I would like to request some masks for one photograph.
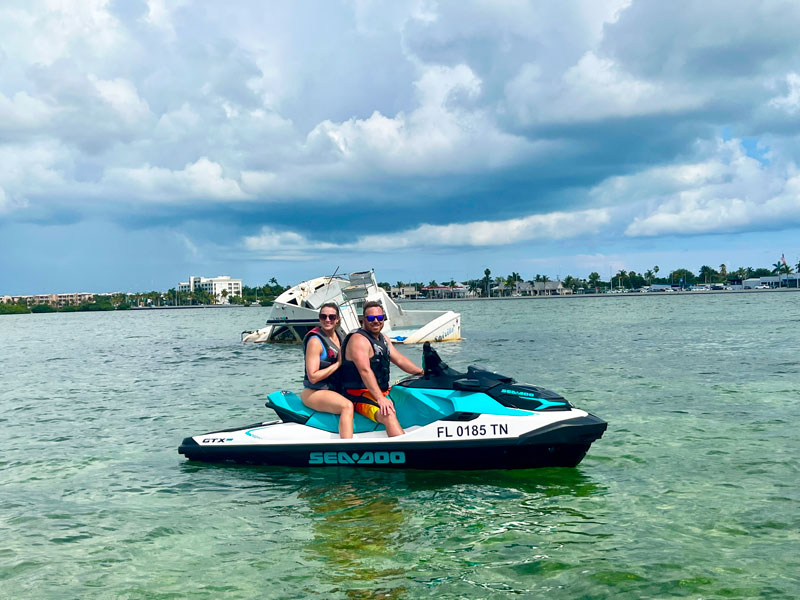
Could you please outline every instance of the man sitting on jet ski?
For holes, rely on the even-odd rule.
[[[423,370],[394,348],[391,341],[381,334],[386,317],[382,305],[376,301],[369,301],[364,304],[363,311],[362,327],[347,335],[341,346],[342,362],[339,372],[340,380],[340,391],[354,403],[355,411],[368,418],[384,425],[389,437],[401,435],[405,432],[400,425],[396,415],[393,403],[386,395],[390,388],[390,362],[412,375],[423,375]]]

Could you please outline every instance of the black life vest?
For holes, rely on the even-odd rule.
[[[304,387],[316,390],[323,390],[336,389],[339,376],[338,370],[332,375],[316,383],[312,383],[309,378],[305,365],[305,360],[308,344],[312,337],[316,336],[322,342],[325,357],[320,359],[319,370],[323,369],[330,366],[337,360],[339,351],[340,351],[322,331],[320,327],[314,327],[305,336],[303,340],[304,374]],[[343,338],[337,329],[336,334],[341,347]]]
[[[390,386],[390,371],[389,348],[382,333],[377,339],[362,328],[347,335],[342,343],[341,349],[343,360],[338,371],[340,375],[339,384],[341,390],[354,389],[362,389],[366,387],[354,362],[346,358],[346,347],[351,337],[357,334],[366,337],[372,346],[374,354],[370,359],[370,368],[375,376],[381,391],[387,391]]]

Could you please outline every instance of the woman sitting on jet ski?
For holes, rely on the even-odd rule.
[[[331,413],[339,415],[339,432],[342,439],[353,438],[353,423],[354,407],[352,402],[335,391],[337,387],[338,373],[342,358],[340,351],[343,337],[339,333],[340,312],[337,304],[333,302],[322,304],[319,315],[320,325],[307,333],[303,340],[305,360],[304,388],[300,396],[303,403],[313,410]]]

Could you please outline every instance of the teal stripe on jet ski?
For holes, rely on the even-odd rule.
[[[444,389],[410,388],[395,385],[389,395],[394,404],[401,427],[423,426],[456,413],[476,413],[515,417],[530,417],[537,413],[506,407],[484,393]],[[338,432],[338,415],[315,411],[305,406],[296,394],[286,391],[278,391],[268,395],[269,400],[275,405],[287,408],[296,414],[307,417],[306,425],[315,428],[334,433]],[[383,425],[377,424],[359,414],[354,414],[354,433],[362,433],[385,429]],[[248,435],[262,428],[256,428],[244,432]],[[545,406],[551,403],[540,399]]]
[[[399,421],[405,427],[412,425],[425,425],[434,421],[458,412],[489,414],[501,416],[528,417],[535,413],[528,411],[506,407],[484,393],[468,392],[456,390],[417,388],[411,388],[396,386],[390,391],[390,397],[394,401]]]

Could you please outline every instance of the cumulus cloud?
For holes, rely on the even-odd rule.
[[[525,241],[540,240],[557,240],[579,236],[597,232],[611,221],[610,211],[606,209],[592,209],[584,211],[565,212],[531,215],[524,217],[499,221],[483,221],[459,224],[439,225],[422,225],[414,229],[388,235],[372,235],[363,237],[355,243],[356,248],[388,249],[410,247],[443,246],[460,247],[469,246],[478,247],[510,245]]]
[[[786,75],[785,79],[788,90],[786,94],[782,96],[778,96],[774,97],[769,100],[769,105],[775,108],[785,111],[790,114],[794,114],[800,110],[800,75],[794,72]]]
[[[173,170],[150,166],[109,170],[104,181],[108,186],[117,188],[120,193],[142,199],[154,198],[159,201],[165,194],[172,201],[194,199],[205,199],[229,201],[234,200],[243,200],[247,197],[236,180],[224,176],[222,166],[203,156],[195,162],[187,165],[181,170]]]
[[[357,161],[365,166],[376,167],[384,171],[410,174],[417,173],[429,175],[501,166],[520,159],[532,146],[522,138],[503,133],[483,111],[465,109],[457,98],[460,94],[466,102],[479,96],[482,84],[468,66],[461,64],[454,67],[433,66],[425,68],[415,83],[419,106],[409,114],[401,113],[389,118],[375,111],[368,119],[351,119],[342,123],[322,122],[308,136],[308,148],[332,150],[338,159]]]
[[[530,140],[503,131],[485,110],[469,105],[481,94],[481,82],[468,66],[461,64],[453,67],[433,66],[423,68],[414,84],[418,105],[414,110],[389,117],[375,110],[368,118],[352,118],[342,122],[323,121],[310,132],[299,149],[303,159],[279,172],[250,170],[243,173],[243,184],[250,193],[289,197],[306,196],[322,193],[337,196],[343,191],[358,189],[360,182],[374,182],[386,177],[419,177],[431,178],[444,175],[471,174],[509,167],[550,151],[556,143]]]
[[[166,34],[169,40],[175,40],[176,34],[172,20],[172,13],[181,8],[186,4],[186,0],[173,0],[168,3],[167,0],[147,0],[147,12],[143,20],[151,26],[160,30]]]
[[[800,225],[800,173],[793,165],[772,167],[746,155],[737,139],[718,143],[717,156],[704,162],[650,170],[629,178],[621,178],[608,184],[599,194],[617,193],[640,198],[649,195],[643,215],[635,217],[625,231],[627,236],[651,236],[733,232],[764,228],[769,229],[790,227]]]
[[[545,79],[540,68],[531,64],[524,65],[518,76],[508,83],[506,90],[508,109],[525,124],[592,121],[610,118],[620,118],[687,110],[699,106],[703,98],[660,83],[638,78],[626,72],[612,60],[588,51],[556,81]]]
[[[245,237],[244,243],[245,248],[252,251],[287,252],[293,254],[300,252],[308,253],[333,250],[364,251],[385,251],[414,248],[449,247],[491,247],[511,245],[527,241],[549,241],[576,237],[596,233],[611,221],[611,211],[604,209],[593,209],[585,211],[565,212],[531,215],[520,218],[497,221],[482,221],[458,224],[438,225],[424,224],[415,228],[389,234],[378,234],[361,236],[351,242],[333,243],[312,241],[306,236],[296,232],[279,230],[272,226],[265,226],[258,235]]]
[[[54,112],[53,108],[41,99],[30,95],[25,91],[19,91],[9,98],[0,92],[0,132],[6,133],[23,130],[34,130],[47,126]]]
[[[88,78],[94,85],[99,96],[114,109],[123,120],[128,123],[134,123],[148,117],[151,113],[147,102],[140,98],[134,85],[128,80],[121,78],[110,80],[102,80],[91,74]]]
[[[30,207],[30,198],[42,194],[55,194],[68,189],[69,180],[67,175],[73,167],[72,158],[66,148],[59,144],[51,141],[38,141],[25,144],[0,144],[0,188],[4,189],[5,211],[9,213]]]
[[[292,231],[279,230],[270,226],[263,226],[258,235],[246,236],[243,241],[244,247],[249,250],[273,252],[280,254],[306,254],[310,252],[319,251],[337,248],[336,244],[313,242],[303,235]]]
[[[369,248],[503,248],[571,238],[575,243],[796,227],[800,97],[799,6],[757,2],[673,4],[623,0],[571,0],[559,3],[448,1],[315,3],[313,14],[291,3],[194,4],[179,0],[128,3],[105,0],[47,0],[43,3],[4,3],[0,8],[0,207],[7,222],[107,218],[123,224],[146,213],[154,226],[225,221],[235,245],[261,256],[287,256],[286,247],[356,252]],[[320,207],[338,212],[333,223],[313,218]],[[722,130],[744,141],[716,141]]]

